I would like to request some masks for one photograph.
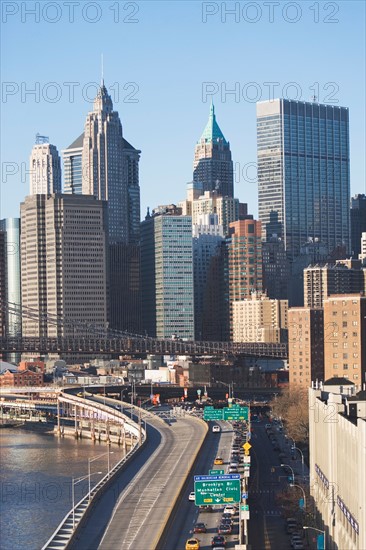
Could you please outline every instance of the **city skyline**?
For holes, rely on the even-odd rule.
[[[350,108],[351,195],[364,192],[364,95],[363,70],[353,71],[352,66],[363,66],[363,47],[357,47],[356,36],[360,46],[364,36],[362,25],[364,6],[360,3],[338,3],[338,15],[331,17],[321,3],[318,23],[314,22],[316,13],[303,9],[301,20],[291,25],[291,13],[284,17],[279,8],[272,25],[262,5],[262,18],[255,25],[242,19],[237,22],[219,13],[213,16],[203,13],[204,3],[173,4],[139,2],[136,23],[106,24],[115,15],[107,2],[100,21],[94,24],[75,18],[76,25],[69,24],[65,12],[54,26],[44,18],[37,24],[28,16],[6,16],[3,37],[21,30],[21,39],[11,50],[3,48],[3,72],[2,129],[7,138],[2,140],[3,175],[1,189],[1,217],[18,217],[20,203],[27,194],[28,179],[26,173],[30,149],[37,131],[48,136],[61,152],[78,136],[95,94],[99,78],[99,60],[102,49],[105,59],[105,80],[127,136],[142,150],[141,167],[141,218],[148,207],[168,201],[177,203],[192,175],[192,149],[207,119],[212,98],[220,124],[233,152],[235,196],[249,204],[249,211],[257,217],[256,148],[255,103],[274,97],[296,98],[297,90],[305,102],[316,94],[318,101]],[[71,66],[68,62],[75,38],[87,40],[96,30],[102,38],[90,44],[87,54],[80,52],[79,61]],[[187,56],[204,45],[214,34],[222,37],[212,47],[212,56],[207,56],[203,65],[198,57],[187,64]],[[287,40],[306,44],[306,49],[293,51],[279,38],[282,31],[286,32]],[[23,44],[36,28],[40,39],[24,52]],[[43,45],[52,39],[58,53],[56,59]],[[122,27],[123,36],[114,48],[108,47]],[[255,54],[242,59],[242,54],[255,43]],[[185,39],[187,30],[192,27],[191,45]],[[132,51],[132,55],[120,60],[121,51]],[[66,30],[71,39],[67,42],[60,40]],[[156,161],[164,147],[164,161]],[[312,31],[312,41],[308,40],[309,23]],[[35,64],[37,57],[42,58],[42,64]],[[264,40],[256,40],[258,31]],[[165,49],[167,39],[172,48]],[[25,94],[33,88],[36,94]],[[158,18],[163,12],[164,22]],[[344,39],[339,43],[340,32]],[[184,52],[179,51],[184,42]]]

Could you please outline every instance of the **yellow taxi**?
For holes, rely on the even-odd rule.
[[[185,550],[199,550],[200,548],[200,544],[198,539],[194,538],[191,538],[186,541]]]
[[[214,465],[223,465],[224,463],[223,459],[220,457],[216,457],[214,461]]]

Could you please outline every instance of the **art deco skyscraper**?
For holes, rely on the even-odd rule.
[[[209,119],[201,137],[197,143],[195,148],[193,181],[202,183],[203,187],[203,192],[208,191],[217,191],[219,195],[232,197],[234,196],[233,181],[233,164],[231,156],[230,143],[227,142],[216,120],[215,111],[212,103],[210,109]]]
[[[82,194],[91,194],[101,200],[106,200],[108,205],[109,271],[110,305],[110,325],[113,329],[139,332],[140,326],[140,260],[139,237],[140,226],[139,151],[123,138],[122,126],[118,112],[114,111],[111,98],[102,80],[92,111],[87,115],[83,140],[82,163]]]
[[[350,189],[349,113],[347,108],[342,107],[282,99],[275,100],[257,103],[257,138],[258,160],[259,218],[262,223],[262,237],[268,238],[274,235],[283,239],[288,257],[292,259],[300,255],[300,248],[307,242],[318,242],[325,245],[329,254],[338,247],[344,247],[348,253],[350,249],[350,215],[349,211]]]
[[[36,143],[33,147],[30,158],[30,195],[41,194],[49,195],[49,194],[61,192],[61,163],[57,148],[53,145],[49,143],[48,137],[37,135],[36,138]]]
[[[118,112],[114,111],[112,101],[103,81],[93,105],[93,111],[88,114],[85,125],[82,158],[82,188],[83,194],[90,194],[101,200],[108,200],[109,243],[128,243],[128,196],[127,183],[123,173],[123,152],[122,127]]]

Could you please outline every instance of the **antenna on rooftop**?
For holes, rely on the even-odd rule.
[[[47,136],[40,135],[38,132],[36,135],[36,144],[45,144],[49,143],[49,137]]]

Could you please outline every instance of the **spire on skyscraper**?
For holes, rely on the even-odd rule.
[[[211,99],[209,119],[200,139],[200,141],[203,140],[207,142],[222,140],[225,144],[227,143],[223,134],[216,120],[214,105]]]
[[[96,97],[94,101],[93,108],[94,112],[100,112],[111,113],[113,110],[113,105],[111,97],[108,93],[107,89],[104,83],[104,72],[102,67],[101,84]]]
[[[103,54],[101,54],[101,88],[105,87],[104,86],[104,63]]]

